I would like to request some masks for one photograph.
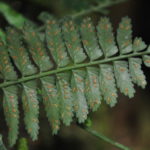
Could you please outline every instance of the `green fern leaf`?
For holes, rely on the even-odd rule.
[[[19,70],[22,74],[24,76],[32,75],[33,74],[37,72],[37,69],[32,65],[27,52],[25,48],[24,47],[23,48],[22,37],[20,32],[13,28],[7,28],[7,39],[8,49],[12,58],[13,59],[15,64]]]
[[[147,47],[147,46],[143,40],[142,42],[142,38],[138,37],[136,37],[133,42],[133,51],[136,52],[143,50]]]
[[[131,19],[127,17],[124,17],[119,25],[119,27],[117,31],[117,41],[119,46],[120,52],[121,54],[125,54],[129,53],[133,51],[132,44],[132,30]]]
[[[105,57],[109,57],[112,56],[118,52],[118,49],[116,45],[115,46],[114,36],[112,32],[112,26],[108,18],[104,17],[106,18],[102,18],[99,23],[97,27],[97,33],[99,40],[100,46],[102,47]]]
[[[4,95],[3,102],[3,104],[5,117],[7,124],[9,128],[9,132],[8,137],[9,145],[12,147],[16,142],[18,135],[18,129],[19,119],[18,102],[18,92],[17,94],[18,88],[15,86],[9,86],[11,87],[3,88]]]
[[[81,42],[79,35],[79,34],[74,23],[72,22],[74,21],[67,21],[69,22],[65,22],[62,27],[63,33],[64,38],[66,46],[67,46],[67,49],[74,63],[79,63],[83,62],[86,58],[86,56],[84,52],[80,42]]]
[[[29,27],[29,25],[26,25],[24,28],[24,38],[26,41],[28,45],[29,49],[30,52],[34,61],[38,67],[39,67],[40,71],[47,71],[53,67],[52,61],[50,61],[49,57],[46,51],[46,49],[43,42],[41,41],[40,36],[32,27]]]
[[[2,74],[3,80],[15,80],[17,79],[17,75],[15,71],[14,72],[14,67],[13,67],[8,54],[6,46],[2,41],[0,38],[0,73]]]
[[[88,110],[88,106],[86,100],[85,94],[85,90],[84,79],[83,74],[86,74],[82,71],[78,70],[73,70],[72,73],[71,85],[73,93],[74,109],[75,109],[76,117],[78,118],[78,122],[81,123],[83,123],[87,118]]]
[[[150,56],[148,55],[144,55],[143,58],[144,64],[148,67],[150,67]]]
[[[58,67],[62,67],[67,65],[69,63],[69,59],[68,55],[66,51],[66,48],[63,41],[61,33],[61,29],[58,25],[58,21],[57,23],[55,19],[47,21],[46,32],[46,37],[47,45],[55,61],[58,66]]]
[[[42,85],[42,89],[43,101],[47,115],[47,117],[49,121],[52,128],[52,132],[53,134],[57,134],[60,127],[60,107],[59,105],[60,103],[58,98],[57,91],[55,83],[55,79],[52,75],[51,77],[45,77],[41,78]]]
[[[142,62],[143,61],[139,58],[129,58],[129,68],[130,72],[133,82],[137,84],[137,85],[143,87],[141,88],[145,88],[145,87],[147,83],[146,84],[146,79],[144,78],[146,78],[141,68]]]
[[[67,73],[60,73],[62,74],[57,74],[57,81],[56,85],[57,83],[58,94],[58,98],[60,102],[60,116],[62,120],[62,121],[65,125],[69,126],[72,120],[73,114],[73,99],[72,95],[71,88],[69,85],[69,80],[68,80],[70,75]]]
[[[100,65],[100,74],[99,76],[100,88],[105,101],[106,101],[106,103],[110,105],[112,108],[117,102],[117,91],[115,83],[115,80],[113,72],[113,68],[112,66],[107,64],[102,64],[104,65]]]
[[[87,101],[87,103],[89,107],[92,111],[96,111],[99,107],[99,106],[101,103],[101,94],[99,84],[98,75],[98,71],[96,67],[87,67],[86,69],[87,73],[86,71],[85,86],[85,93]]]
[[[84,19],[81,25],[80,29],[82,42],[83,44],[83,46],[91,61],[99,58],[103,55],[102,51],[99,46],[98,43],[98,41],[96,37],[95,28],[92,23],[90,18],[86,18],[88,19]]]
[[[39,112],[39,105],[36,89],[36,81],[30,81],[22,84],[23,88],[22,99],[23,106],[25,118],[24,119],[26,128],[28,132],[31,136],[33,140],[37,140],[38,136],[39,124],[38,118]]]
[[[120,89],[121,93],[124,93],[127,97],[128,95],[130,99],[131,98],[134,96],[135,91],[133,87],[133,84],[131,80],[128,68],[128,65],[126,61],[115,61],[114,64],[114,71],[117,83],[117,87]]]
[[[150,67],[150,55],[143,55],[143,61],[145,65],[145,66]],[[150,45],[147,49],[148,52],[150,52]]]

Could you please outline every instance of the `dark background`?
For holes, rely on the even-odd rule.
[[[115,140],[126,145],[127,145],[135,150],[150,150],[150,84],[150,69],[143,65],[142,67],[145,73],[147,80],[148,84],[145,90],[142,89],[135,86],[136,90],[135,98],[131,99],[120,94],[117,106],[113,108],[111,108],[103,103],[98,112],[90,114],[93,122],[93,128],[102,133],[111,137]],[[21,123],[20,128],[20,136],[28,137],[29,140],[30,150],[59,150],[71,150],[117,150],[117,149],[108,144],[93,137],[81,129],[73,123],[70,127],[61,127],[61,130],[57,136],[52,136],[43,108],[41,106],[40,121],[40,125],[41,127],[38,141],[32,142],[24,129],[23,123]],[[118,24],[123,16],[127,16],[131,17],[133,25],[133,36],[141,36],[148,45],[150,42],[150,4],[145,0],[128,0],[128,1],[109,8],[110,13],[106,16],[109,16],[115,29],[117,28]],[[5,2],[12,6],[15,10],[19,12],[28,18],[37,22],[37,16],[43,11],[47,11],[56,16],[61,18],[63,16],[69,14],[73,9],[77,11],[87,6],[86,1],[84,0],[32,0],[5,0]],[[2,111],[2,108],[0,111],[0,133],[1,133],[7,136],[7,130]],[[3,28],[9,24],[0,13],[0,27]],[[103,14],[97,13],[92,13],[91,17],[99,18]],[[91,2],[92,5],[96,2]],[[6,140],[5,136],[4,138],[5,142]],[[23,122],[23,119],[20,121]]]

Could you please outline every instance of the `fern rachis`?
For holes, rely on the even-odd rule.
[[[79,27],[72,21],[66,21],[60,26],[56,20],[52,19],[46,20],[45,38],[43,42],[40,37],[38,32],[33,28],[29,26],[25,26],[22,32],[12,28],[7,28],[7,43],[5,44],[0,40],[0,72],[3,78],[3,82],[0,83],[0,87],[3,91],[4,95],[4,111],[9,128],[15,128],[15,131],[9,130],[9,138],[10,145],[14,144],[17,138],[18,132],[18,122],[19,114],[17,102],[18,96],[18,85],[21,85],[22,89],[22,100],[25,113],[25,122],[26,128],[33,140],[37,139],[38,132],[39,128],[38,124],[39,104],[37,97],[37,84],[40,80],[41,93],[45,109],[54,134],[56,134],[59,130],[61,121],[66,125],[70,125],[74,115],[77,118],[79,123],[83,123],[86,119],[89,112],[97,110],[103,98],[109,106],[114,106],[117,102],[117,87],[124,94],[133,98],[135,91],[133,86],[133,82],[143,88],[146,86],[145,76],[141,68],[142,59],[138,58],[142,56],[144,62],[149,68],[150,64],[150,48],[145,50],[146,46],[141,38],[136,38],[132,43],[131,26],[131,22],[129,18],[125,17],[121,22],[117,31],[117,47],[110,22],[107,18],[102,18],[96,28],[96,30],[90,19],[85,19]],[[17,68],[21,77],[20,78],[13,67]],[[14,99],[15,103],[11,103],[12,99]]]

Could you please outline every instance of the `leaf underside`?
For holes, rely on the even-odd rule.
[[[20,31],[12,27],[7,28],[6,34],[7,38],[6,45],[0,38],[0,77],[2,77],[0,87],[3,91],[3,102],[4,112],[9,129],[9,133],[8,137],[10,146],[15,144],[18,134],[19,115],[18,104],[18,98],[21,96],[24,113],[24,119],[26,130],[34,141],[38,138],[39,127],[39,123],[38,119],[39,115],[39,108],[38,91],[40,91],[48,120],[50,124],[53,134],[57,134],[60,127],[61,122],[66,125],[69,126],[73,120],[73,117],[77,118],[79,123],[83,123],[87,118],[90,111],[96,111],[99,107],[102,100],[112,107],[117,103],[118,91],[131,98],[135,95],[134,83],[143,88],[147,85],[145,76],[141,68],[142,60],[147,67],[150,67],[150,48],[146,49],[146,45],[139,36],[132,40],[132,29],[131,20],[127,17],[123,18],[117,30],[117,36],[115,40],[112,26],[108,18],[103,17],[95,28],[90,18],[84,19],[80,25],[76,25],[72,20],[67,20],[60,24],[59,22],[51,17],[44,21],[46,27],[45,30],[44,38],[41,38],[41,33],[37,32],[31,25],[25,24],[24,28]]]

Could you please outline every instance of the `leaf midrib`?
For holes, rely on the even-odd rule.
[[[31,76],[25,77],[23,77],[17,80],[13,81],[7,81],[0,84],[0,88],[2,88],[17,84],[32,80],[47,76],[63,72],[75,69],[77,69],[81,68],[95,65],[100,64],[106,63],[119,60],[123,59],[127,59],[131,57],[133,57],[145,55],[150,54],[150,51],[143,51],[141,52],[134,52],[130,54],[121,55],[109,58],[105,58],[100,60],[88,62],[89,63],[76,64],[71,66],[63,67],[65,68],[60,68],[45,72],[41,72]]]

